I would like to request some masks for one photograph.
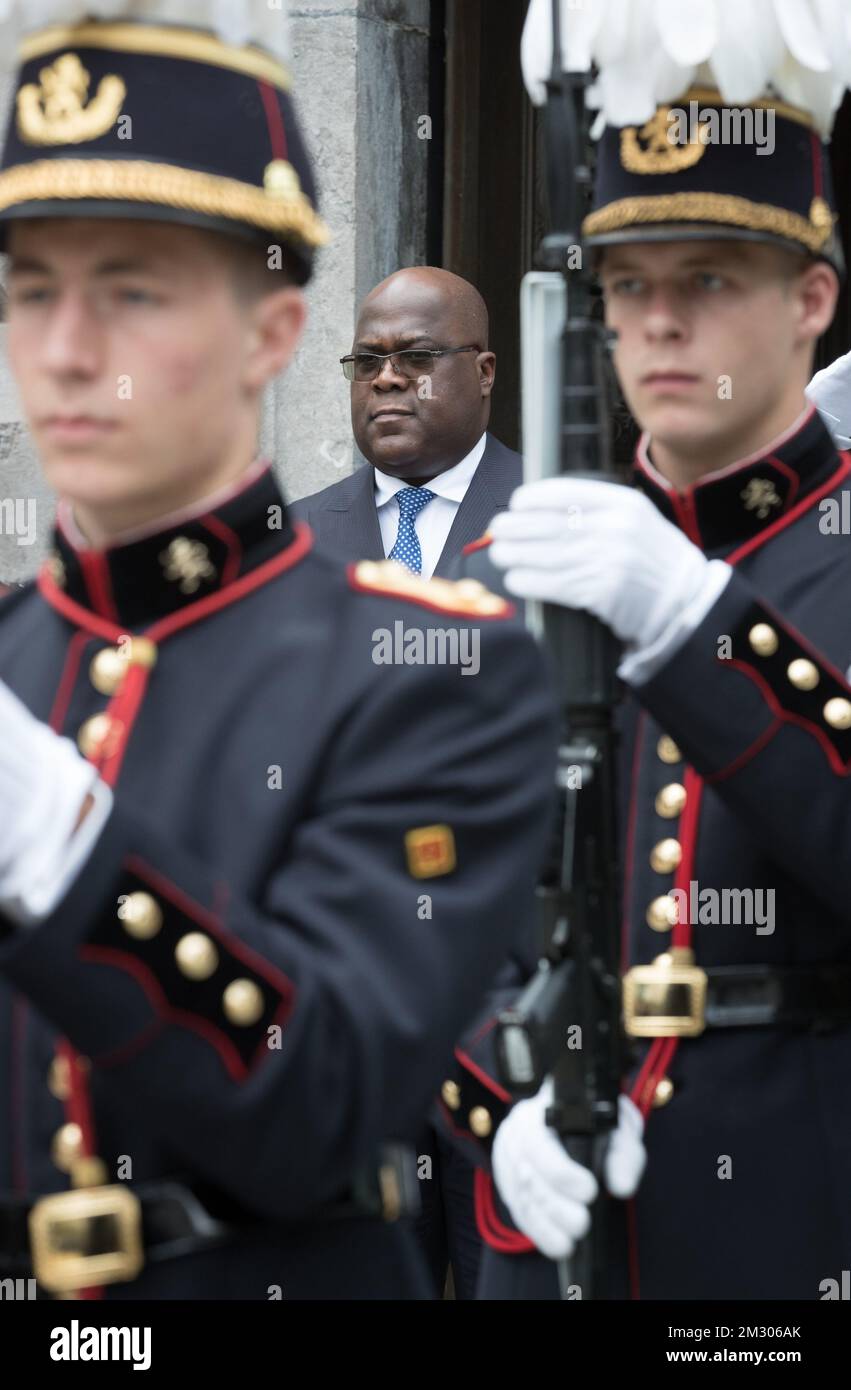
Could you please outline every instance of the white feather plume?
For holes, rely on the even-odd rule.
[[[821,134],[828,137],[837,107],[851,81],[851,3],[847,0],[560,0],[562,61],[565,70],[587,70],[594,62],[600,74],[588,98],[603,111],[607,123],[617,126],[641,124],[650,118],[659,103],[679,97],[691,84],[716,86],[727,103],[734,106],[771,93],[812,113]],[[525,85],[534,104],[544,104],[552,56],[551,0],[531,0],[522,38],[521,57]]]
[[[227,43],[238,46],[250,43],[285,61],[290,57],[288,0],[278,0],[278,5],[271,5],[268,0],[0,0],[0,68],[14,68],[17,43],[22,35],[55,24],[72,24],[87,20],[132,20],[203,29],[217,34]]]

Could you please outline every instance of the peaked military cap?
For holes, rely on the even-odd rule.
[[[299,282],[309,279],[314,249],[329,239],[318,213],[314,178],[293,103],[289,73],[283,62],[257,45],[232,45],[211,32],[168,24],[90,21],[71,25],[55,25],[25,36],[20,47],[16,86],[0,167],[0,238],[4,237],[9,220],[27,217],[98,216],[172,221],[208,228],[266,244],[284,243]]]
[[[734,106],[724,103],[717,89],[692,87],[679,98],[659,105],[647,123],[634,126],[606,126],[599,143],[594,204],[582,227],[589,247],[637,241],[731,238],[775,242],[829,261],[840,273],[844,268],[833,195],[828,151],[809,113],[771,96]]]

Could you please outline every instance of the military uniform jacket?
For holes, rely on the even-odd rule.
[[[818,1299],[851,1263],[851,1030],[848,1023],[848,969],[851,964],[851,693],[846,676],[851,656],[850,459],[839,454],[812,408],[773,449],[703,478],[686,493],[677,494],[655,470],[643,443],[637,456],[637,483],[710,557],[728,560],[735,573],[715,606],[668,663],[629,697],[623,710],[624,856],[623,965],[648,964],[671,946],[691,943],[699,966],[736,973],[725,1000],[738,1008],[739,1026],[708,1026],[700,1036],[635,1042],[625,1086],[647,1114],[648,1167],[634,1202],[609,1204],[612,1235],[609,1296],[655,1298]],[[483,1286],[486,1296],[557,1296],[553,1266],[529,1250],[482,1184],[479,1214],[490,1244]],[[443,1110],[462,1142],[466,1128],[457,1118],[474,1104],[487,1105],[495,1123],[508,1101],[489,1072],[486,1032],[473,1054],[463,1054],[453,1079],[461,1105]],[[781,1025],[766,1022],[778,982],[748,984],[747,966],[819,979],[823,1014],[815,1020],[807,1008]],[[761,1022],[748,1027],[740,1005],[749,1001]]]
[[[114,808],[81,875],[46,921],[0,939],[0,1192],[23,1200],[67,1189],[75,1142],[103,1161],[107,1182],[181,1181],[230,1214],[232,1236],[223,1247],[147,1263],[135,1281],[109,1285],[109,1297],[269,1297],[402,1296],[422,1290],[402,1223],[341,1216],[358,1175],[376,1165],[380,1142],[415,1135],[455,1041],[499,965],[531,887],[550,800],[553,723],[536,647],[498,599],[412,580],[400,595],[383,565],[346,569],[314,550],[308,527],[292,530],[269,469],[213,512],[102,553],[76,547],[59,527],[54,554],[39,582],[0,607],[0,675],[35,715],[96,753],[114,792]],[[458,664],[376,663],[376,635],[402,617],[407,632],[479,632],[480,672],[467,678]],[[88,1085],[69,1087],[68,1046]],[[132,658],[125,673],[115,653],[123,645]]]

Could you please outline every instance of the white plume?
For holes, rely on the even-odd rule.
[[[17,42],[22,35],[55,24],[71,24],[87,20],[135,20],[202,29],[216,33],[227,43],[238,46],[250,43],[261,47],[283,61],[290,57],[288,0],[281,0],[275,5],[266,0],[0,0],[0,68],[14,68]]]
[[[648,121],[659,103],[678,97],[692,84],[716,86],[727,103],[735,106],[769,93],[811,112],[822,134],[827,137],[845,88],[851,85],[851,5],[848,0],[560,0],[562,63],[566,70],[587,70],[594,62],[600,73],[588,100],[601,108],[607,123],[620,127]],[[526,88],[536,106],[544,103],[552,56],[551,0],[531,0],[522,38],[521,59]]]

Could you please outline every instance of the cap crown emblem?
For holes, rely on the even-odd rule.
[[[672,173],[695,166],[705,153],[706,146],[703,140],[681,143],[673,139],[673,127],[669,120],[671,107],[660,106],[652,117],[639,129],[635,126],[627,127],[621,131],[621,164],[630,172],[639,174]]]
[[[29,143],[48,145],[79,143],[95,139],[110,130],[120,115],[126,92],[125,82],[116,75],[108,75],[102,79],[94,96],[88,100],[91,77],[76,53],[65,53],[40,72],[40,86],[33,83],[22,86],[17,99],[18,128],[22,138]]]

